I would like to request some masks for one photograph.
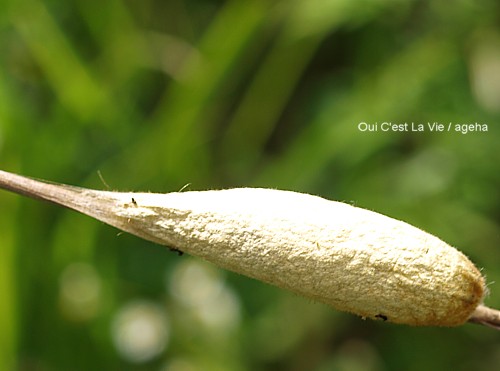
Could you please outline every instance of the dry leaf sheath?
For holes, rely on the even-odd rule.
[[[481,305],[486,289],[484,279],[479,271],[465,255],[436,237],[405,223],[374,212],[310,195],[281,190],[245,188],[223,190],[161,194],[100,191],[39,181],[0,171],[0,187],[30,197],[46,200],[78,211],[137,236],[205,259],[225,268],[292,291],[301,295],[330,305],[339,310],[351,312],[364,317],[411,325],[432,326],[457,326],[469,321],[496,327],[500,324],[499,312]]]

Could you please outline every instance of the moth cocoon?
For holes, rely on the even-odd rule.
[[[205,259],[222,267],[291,291],[341,310],[369,318],[385,320],[396,323],[423,326],[456,326],[466,322],[481,303],[485,292],[485,282],[480,272],[465,255],[436,237],[408,224],[368,210],[306,194],[269,189],[242,188],[223,190],[160,194],[146,193],[125,193],[89,190],[70,186],[47,184],[0,171],[1,176],[9,176],[9,183],[0,186],[21,193],[45,199],[74,209],[135,235]]]
[[[267,189],[240,188],[227,190],[162,194],[108,195],[116,197],[115,208],[109,223],[137,235],[205,259],[225,268],[295,292],[299,294],[330,305],[339,310],[351,312],[364,317],[385,319],[392,322],[419,325],[456,326],[467,321],[484,296],[485,282],[480,272],[464,254],[435,237],[403,222],[350,205],[300,193]],[[137,203],[131,204],[132,196]]]

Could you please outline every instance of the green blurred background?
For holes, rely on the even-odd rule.
[[[352,203],[409,222],[436,235],[465,252],[485,272],[491,292],[485,303],[500,308],[500,211],[500,4],[495,1],[300,0],[248,1],[0,0],[0,169],[65,183],[103,189],[174,192],[189,182],[192,190],[241,186],[261,186],[302,191]],[[493,370],[500,364],[500,335],[496,331],[469,324],[458,328],[413,328],[363,320],[191,258],[177,255],[71,211],[0,192],[0,370],[148,370],[173,371],[210,370]],[[361,132],[359,122],[375,123],[487,123],[489,132]]]

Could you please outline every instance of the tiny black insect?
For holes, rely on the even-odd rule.
[[[378,314],[374,316],[376,317],[374,318],[382,319],[380,320],[387,321],[388,319],[388,317],[382,314]]]
[[[178,254],[178,256],[182,256],[184,253],[181,251],[175,248],[169,247],[167,248],[172,252],[174,252]]]
[[[137,206],[137,202],[136,202],[135,198],[132,197],[131,201],[134,206]]]

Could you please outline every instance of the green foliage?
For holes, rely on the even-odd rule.
[[[500,270],[496,252],[500,243],[500,153],[498,149],[500,108],[500,36],[496,16],[500,10],[497,2],[364,0],[254,1],[84,1],[0,0],[0,156],[2,169],[61,182],[104,189],[98,170],[113,190],[174,191],[191,182],[190,189],[255,186],[291,189],[357,204],[415,224],[461,249],[483,268],[489,282],[500,281]],[[67,370],[385,370],[493,369],[498,362],[497,341],[493,330],[470,325],[455,329],[410,328],[365,321],[230,273],[126,235],[78,214],[4,193],[0,193],[0,369]],[[382,122],[425,124],[425,132],[381,131]],[[488,124],[488,132],[456,132],[454,124]],[[500,290],[492,283],[487,305],[500,307]],[[451,131],[430,132],[427,122],[452,123]],[[359,131],[359,123],[378,124],[378,132]]]

